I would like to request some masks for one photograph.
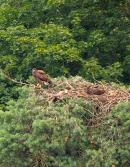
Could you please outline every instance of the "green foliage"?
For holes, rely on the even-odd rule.
[[[71,66],[75,67],[74,66],[78,65],[80,68],[82,60],[80,55],[80,51],[76,46],[76,41],[72,39],[72,35],[68,29],[61,26],[56,25],[52,24],[47,24],[49,25],[41,25],[40,27],[28,30],[22,26],[18,26],[14,29],[13,27],[9,27],[6,31],[1,31],[1,39],[3,40],[3,44],[1,47],[2,51],[3,49],[3,54],[2,58],[0,62],[1,66],[4,70],[13,74],[14,74],[15,71],[15,76],[19,75],[26,77],[30,74],[32,68],[35,67],[43,67],[53,75],[55,76],[60,75],[71,73],[75,73],[76,70],[78,70],[78,66],[75,70],[71,69]],[[10,46],[10,49],[5,50],[6,46]],[[18,64],[19,68],[17,69]]]
[[[106,167],[114,165],[121,167],[125,166],[130,167],[130,162],[129,158],[130,152],[130,143],[129,139],[130,129],[130,123],[129,119],[130,113],[130,103],[127,102],[118,104],[110,113],[103,118],[102,123],[98,128],[90,129],[86,126],[86,122],[91,118],[94,108],[93,104],[82,99],[73,98],[67,98],[61,101],[54,102],[48,101],[41,95],[37,96],[32,88],[23,87],[19,88],[20,96],[17,101],[11,100],[6,108],[6,112],[0,111],[0,165],[6,167],[20,167],[37,166],[41,167],[45,166],[52,167],[66,167],[70,166],[75,167],[79,166],[90,167],[94,166],[97,167]]]
[[[75,0],[48,0],[44,1],[40,0],[32,0],[34,1],[26,0],[5,0],[0,2],[0,68],[14,78],[25,80],[29,78],[31,74],[31,69],[35,67],[43,69],[53,77],[62,76],[79,75],[79,74],[92,81],[95,79],[108,81],[129,83],[130,79],[129,55],[130,55],[129,43],[130,39],[129,33],[130,15],[129,8],[130,4],[129,0],[121,1],[92,0]],[[4,81],[3,85],[8,85],[8,81]],[[3,96],[8,96],[3,91]],[[10,89],[8,94],[11,94]]]
[[[102,167],[100,166],[107,167],[112,165],[112,164],[116,166],[123,167],[123,166],[128,167],[130,166],[130,161],[129,157],[130,153],[130,142],[129,138],[130,132],[130,123],[129,119],[130,113],[130,103],[128,102],[124,102],[126,103],[121,103],[114,107],[111,113],[106,116],[107,117],[103,120],[103,124],[98,130],[98,128],[93,131],[93,135],[92,136],[93,140],[95,140],[97,145],[98,150],[92,149],[92,148],[87,151],[87,154],[86,154],[89,159],[89,160],[86,164],[86,166],[92,167],[90,166]]]
[[[88,130],[85,125],[84,114],[85,108],[92,106],[76,99],[68,99],[60,103],[50,104],[46,101],[41,103],[39,99],[31,92],[29,97],[26,87],[19,91],[19,86],[8,80],[4,73],[13,78],[24,81],[28,79],[32,82],[31,71],[34,67],[43,69],[53,77],[61,76],[80,75],[86,79],[91,81],[100,80],[128,83],[130,82],[130,31],[129,27],[130,23],[130,1],[128,0],[72,0],[32,0],[0,0],[0,70],[0,104],[0,137],[0,165],[5,167],[44,166],[48,165],[52,167],[67,166],[107,167],[114,164],[120,167],[126,166],[130,167],[129,156],[129,113],[130,104],[122,104],[113,110],[112,115],[110,114],[105,120],[104,128],[100,132],[97,128],[93,137],[97,139],[97,145],[93,147],[85,137]],[[121,125],[117,123],[119,118]],[[7,109],[6,104],[10,101]],[[85,115],[88,119],[90,115]],[[111,134],[115,137],[110,138]],[[16,99],[19,101],[14,102]]]
[[[0,153],[0,165],[13,167],[15,166],[19,167],[30,166],[37,166],[42,167],[46,165],[51,167],[66,166],[77,166],[76,164],[81,162],[85,152],[84,148],[86,148],[89,142],[86,137],[87,130],[84,123],[84,119],[86,115],[85,108],[90,108],[90,104],[87,104],[85,101],[77,99],[66,99],[65,101],[57,103],[49,103],[41,100],[42,96],[36,97],[34,92],[30,89],[25,87],[20,89],[21,95],[18,101],[9,101],[6,112],[0,111]],[[29,94],[27,93],[29,89]]]
[[[98,62],[98,67],[94,62],[93,67],[97,71],[95,75],[99,75],[97,79],[109,80],[109,79],[114,81],[118,79],[119,81],[129,82],[129,66],[127,62],[129,55],[129,30],[128,26],[130,22],[129,15],[129,1],[125,0],[124,3],[121,1],[107,1],[109,2],[99,0],[97,1],[82,1],[52,0],[47,1],[37,0],[31,2],[28,0],[20,0],[16,1],[12,0],[5,0],[0,3],[1,16],[0,19],[0,32],[1,46],[0,44],[1,59],[0,64],[1,68],[15,76],[21,78],[21,77],[28,78],[32,67],[36,67],[43,68],[53,76],[62,75],[74,75],[79,73],[85,76],[82,70],[86,70],[85,73],[89,73],[85,67],[92,63],[89,59],[95,57],[95,61]],[[105,73],[110,73],[112,70],[112,77],[109,78]],[[103,72],[97,73],[102,68],[108,68]],[[87,78],[92,79],[92,75]],[[123,71],[123,75],[121,75]]]
[[[118,62],[115,63],[106,67],[107,68],[104,68],[100,65],[98,60],[96,58],[92,58],[88,60],[85,64],[83,69],[82,74],[85,78],[89,78],[88,79],[93,81],[98,80],[113,81],[117,82],[122,76],[122,71],[123,73],[121,66],[122,65]]]
[[[12,84],[12,82],[8,80],[7,79],[4,73],[3,74],[3,70],[0,69],[0,109],[4,110],[5,108],[6,103],[10,100],[12,99],[16,99],[18,98],[18,94],[19,94],[17,90],[17,88],[15,84]]]

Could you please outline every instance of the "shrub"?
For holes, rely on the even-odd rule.
[[[129,167],[130,165],[130,157],[129,159],[130,151],[130,119],[129,121],[130,113],[130,103],[128,102],[124,102],[126,103],[121,103],[114,107],[111,113],[107,115],[105,119],[104,119],[101,127],[97,128],[93,131],[92,138],[96,143],[96,148],[97,149],[93,148],[86,150],[86,158],[89,160],[86,162],[86,166],[89,167],[93,166],[98,167],[105,167],[112,166],[112,164],[119,167]]]
[[[17,102],[11,100],[8,104],[7,111],[5,112],[1,111],[0,114],[0,165],[14,167],[24,167],[37,166],[42,167],[46,165],[52,167],[52,166],[56,167],[60,166],[63,167],[68,165],[73,166],[77,166],[77,163],[81,163],[84,156],[85,150],[89,142],[86,136],[87,130],[85,124],[84,119],[87,115],[86,114],[85,108],[90,108],[91,105],[82,100],[78,99],[66,99],[65,101],[54,103],[49,102],[40,100],[41,97],[35,96],[35,94],[31,89],[28,97],[28,92],[27,88],[23,88],[21,91],[21,96]]]

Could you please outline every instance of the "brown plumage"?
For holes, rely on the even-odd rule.
[[[105,90],[104,89],[99,87],[100,86],[89,86],[87,89],[87,93],[91,95],[101,95],[105,93]]]
[[[49,77],[43,70],[39,70],[35,68],[32,69],[32,74],[39,83],[41,85],[45,84],[46,85],[51,85],[52,83],[52,82]]]

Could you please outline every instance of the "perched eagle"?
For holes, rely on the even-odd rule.
[[[47,85],[51,85],[52,83],[52,82],[49,78],[49,77],[43,70],[39,70],[35,68],[32,69],[32,74],[41,86],[42,85],[44,84]]]

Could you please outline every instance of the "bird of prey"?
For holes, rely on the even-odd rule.
[[[88,86],[86,92],[91,95],[101,95],[105,93],[105,90],[99,86]]]
[[[32,74],[41,86],[44,84],[45,85],[52,85],[52,82],[49,77],[43,70],[39,70],[35,68],[32,69]]]

